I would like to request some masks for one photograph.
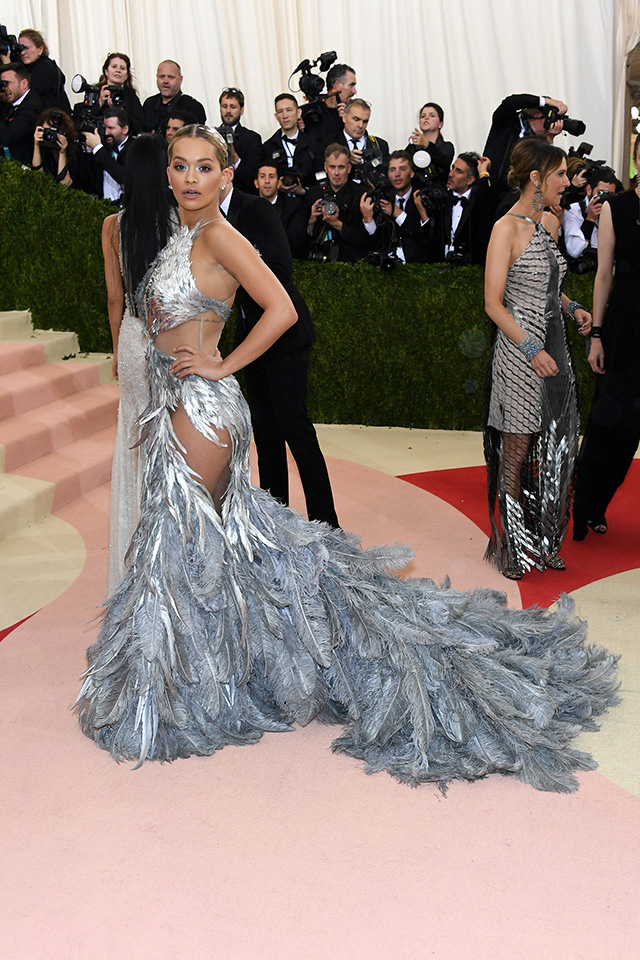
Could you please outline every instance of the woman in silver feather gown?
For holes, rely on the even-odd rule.
[[[232,373],[267,348],[296,319],[289,300],[254,250],[219,216],[218,197],[231,179],[223,139],[205,127],[186,127],[171,140],[169,175],[184,224],[158,257],[147,278],[141,308],[148,317],[151,340],[148,356],[151,402],[142,419],[146,459],[140,522],[132,542],[130,567],[108,602],[98,641],[88,652],[89,666],[76,706],[82,730],[117,759],[168,760],[258,741],[264,731],[279,731],[317,719],[345,724],[334,750],[365,760],[367,772],[385,769],[405,783],[474,779],[495,771],[513,775],[541,789],[568,791],[577,787],[571,770],[593,768],[591,757],[569,746],[578,730],[595,728],[595,718],[616,701],[616,661],[603,648],[584,646],[585,625],[572,616],[570,602],[562,601],[557,612],[507,610],[504,595],[486,589],[462,594],[427,580],[401,580],[390,572],[405,565],[411,552],[399,546],[361,550],[356,537],[318,522],[308,522],[249,482],[249,411]],[[264,315],[247,339],[223,360],[214,351],[239,282],[264,307]]]
[[[511,154],[510,184],[520,190],[520,198],[493,229],[487,257],[485,280],[486,311],[498,328],[493,349],[484,436],[487,467],[489,507],[492,531],[485,558],[494,561],[506,578],[518,580],[532,567],[562,570],[566,567],[559,554],[570,516],[579,433],[577,395],[562,306],[572,315],[584,336],[590,331],[591,317],[582,306],[569,301],[560,289],[567,265],[556,244],[560,221],[543,207],[556,205],[568,182],[564,152],[541,138],[526,138],[518,143]]]

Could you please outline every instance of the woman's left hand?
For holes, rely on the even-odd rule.
[[[574,315],[578,325],[578,333],[583,336],[588,336],[591,330],[592,324],[592,317],[589,312],[582,308],[577,308]]]
[[[195,374],[214,381],[222,379],[227,375],[222,366],[223,361],[220,353],[217,349],[214,355],[208,354],[190,345],[183,345],[176,349],[176,358],[169,370],[180,379],[190,374]]]

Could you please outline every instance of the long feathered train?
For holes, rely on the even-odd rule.
[[[192,375],[179,381],[169,373],[170,358],[150,347],[152,401],[145,417],[146,497],[130,553],[128,572],[108,602],[98,642],[88,651],[89,667],[76,705],[82,730],[119,760],[169,759],[211,753],[227,744],[254,743],[266,731],[280,731],[315,718],[346,725],[333,749],[364,760],[368,773],[384,769],[403,782],[471,780],[496,771],[513,775],[541,789],[569,791],[577,787],[572,771],[595,767],[590,757],[571,748],[570,741],[616,701],[616,659],[601,648],[585,646],[586,625],[573,616],[571,602],[564,598],[555,612],[507,610],[503,594],[486,589],[462,594],[424,579],[403,580],[392,574],[412,557],[406,546],[361,549],[355,536],[307,521],[250,484],[248,461],[250,423],[246,406],[234,378],[213,383]],[[220,513],[186,462],[172,428],[170,413],[182,402],[196,428],[218,445],[223,429],[230,442],[230,482]]]

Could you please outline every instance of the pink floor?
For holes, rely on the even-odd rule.
[[[228,960],[295,958],[507,960],[637,960],[638,821],[639,801],[598,773],[582,774],[577,795],[545,794],[499,775],[474,784],[453,784],[445,798],[433,787],[407,788],[383,774],[367,778],[356,762],[329,752],[336,730],[315,724],[285,735],[266,735],[258,746],[226,749],[213,757],[132,769],[115,763],[80,734],[69,708],[77,693],[86,647],[96,635],[95,617],[106,574],[108,487],[102,486],[56,513],[83,533],[89,555],[81,576],[63,596],[16,628],[0,645],[0,700],[2,849],[0,915],[0,959],[221,958]],[[367,543],[403,540],[418,548],[411,572],[440,579],[450,571],[455,587],[506,586],[495,570],[480,561],[485,536],[455,509],[415,487],[372,470],[333,459],[330,466],[343,526],[366,532]],[[510,584],[510,605],[519,605],[518,586]]]

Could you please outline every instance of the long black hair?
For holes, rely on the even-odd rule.
[[[120,221],[120,241],[121,259],[125,286],[130,295],[134,295],[148,268],[158,253],[166,244],[170,234],[170,220],[175,204],[167,182],[167,155],[165,142],[155,134],[143,133],[131,140],[125,164],[123,191],[124,206]]]

